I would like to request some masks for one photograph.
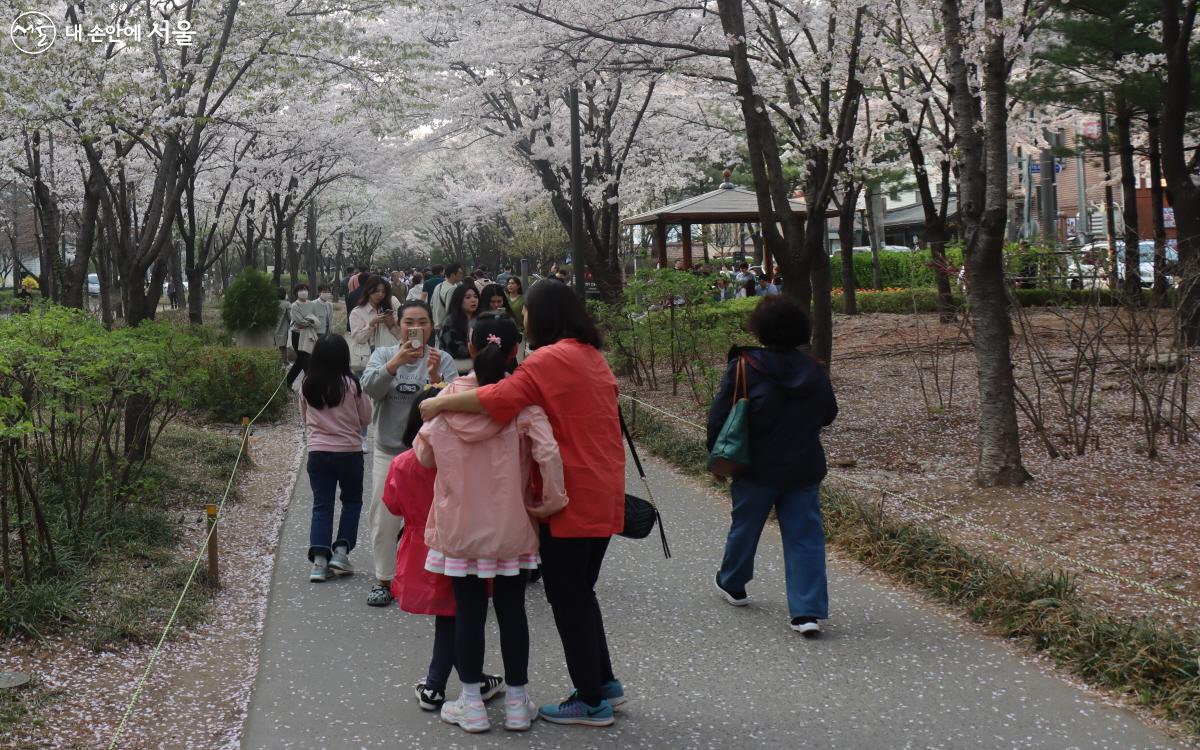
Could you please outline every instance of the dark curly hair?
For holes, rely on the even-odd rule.
[[[773,295],[762,298],[751,313],[747,322],[747,329],[755,335],[764,346],[770,348],[795,348],[809,343],[811,332],[809,316],[799,302],[793,298],[783,295]]]

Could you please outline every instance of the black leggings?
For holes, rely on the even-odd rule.
[[[428,688],[438,690],[444,693],[455,658],[455,616],[440,616],[435,617],[435,632],[432,658],[429,666],[425,683]]]
[[[307,372],[307,369],[310,353],[299,351],[299,332],[291,332],[293,348],[296,354],[296,360],[289,372],[287,378],[287,385],[290,388],[301,372]]]
[[[505,672],[505,681],[516,688],[528,683],[529,635],[524,600],[526,573],[522,570],[517,576],[495,576],[492,598],[500,631],[501,649]],[[472,576],[452,578],[457,610],[454,620],[455,628],[456,664],[460,679],[464,683],[482,683],[485,640],[484,628],[487,612],[487,580]]]
[[[590,705],[597,705],[602,698],[601,685],[615,679],[599,604],[594,590],[610,538],[557,538],[550,536],[549,527],[544,524],[541,528],[541,554],[544,587],[562,643],[569,675],[582,700]]]

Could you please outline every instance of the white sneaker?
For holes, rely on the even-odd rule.
[[[812,638],[818,636],[820,632],[820,627],[815,618],[807,617],[796,617],[791,620],[791,629],[799,633],[808,638]]]
[[[323,582],[327,580],[329,576],[329,569],[327,561],[324,557],[318,556],[315,557],[309,578],[310,582]]]
[[[355,571],[353,565],[348,559],[348,552],[344,546],[339,546],[334,549],[333,554],[329,562],[329,567],[332,573],[339,575],[352,575]]]
[[[444,703],[440,713],[441,720],[447,723],[456,724],[467,732],[478,733],[487,731],[491,728],[485,706],[481,700],[473,701],[468,701],[461,695],[457,700]]]
[[[537,707],[527,693],[523,700],[515,700],[508,697],[505,702],[505,718],[504,729],[512,731],[525,731],[530,729],[533,721],[537,719],[539,714]]]

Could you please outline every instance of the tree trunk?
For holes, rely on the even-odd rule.
[[[1179,268],[1179,303],[1181,343],[1190,347],[1200,345],[1200,188],[1193,179],[1193,169],[1188,162],[1184,139],[1190,137],[1187,121],[1190,107],[1194,104],[1191,98],[1194,71],[1190,61],[1190,55],[1197,5],[1194,1],[1188,3],[1182,20],[1179,13],[1186,6],[1178,0],[1162,0],[1161,10],[1163,42],[1167,60],[1167,74],[1162,91],[1163,104],[1160,127],[1163,172],[1166,178],[1168,195],[1175,217],[1178,242]]]
[[[853,234],[857,200],[860,186],[852,183],[843,194],[839,214],[839,236],[842,277],[843,313],[849,315],[857,315],[856,294],[857,283],[853,261]]]
[[[878,215],[878,206],[876,190],[869,183],[866,188],[866,206],[868,229],[868,239],[872,263],[872,288],[879,290],[883,289],[880,258],[880,249],[884,239],[880,235],[879,228],[882,219]]]
[[[965,253],[969,281],[968,292],[975,322],[975,348],[979,395],[977,483],[981,486],[1011,486],[1021,484],[1030,479],[1021,462],[1009,336],[1008,301],[1003,269],[1003,248],[1007,201],[1007,101],[1004,36],[994,33],[985,44],[982,88],[987,109],[971,93],[967,63],[963,53],[963,33],[959,0],[940,0],[946,47],[947,71],[955,128],[959,138],[960,212],[967,234]],[[1002,0],[984,0],[987,25],[1002,28]]]
[[[1104,103],[1105,97],[1101,95],[1101,105],[1102,159],[1105,176],[1105,206],[1107,237],[1107,254],[1104,261],[1103,266],[1108,276],[1110,288],[1115,291],[1119,285],[1119,281],[1116,269],[1116,258],[1115,245],[1117,234],[1115,219],[1114,199],[1112,186],[1111,141],[1109,128],[1107,108]]]
[[[1134,149],[1132,141],[1132,109],[1123,99],[1117,99],[1115,120],[1117,129],[1119,161],[1122,175],[1121,179],[1123,204],[1124,273],[1123,294],[1127,304],[1138,304],[1141,300],[1141,290],[1138,221],[1136,194],[1136,182],[1134,162]]]
[[[305,258],[310,287],[313,293],[311,298],[315,299],[317,290],[322,281],[318,262],[317,237],[317,217],[315,201],[310,201],[308,208],[306,223],[306,247]]]
[[[1165,309],[1169,303],[1167,289],[1166,270],[1166,235],[1164,217],[1164,194],[1162,184],[1161,157],[1159,130],[1160,125],[1157,111],[1152,109],[1148,114],[1148,128],[1152,216],[1154,235],[1154,259],[1153,263],[1152,306]]]

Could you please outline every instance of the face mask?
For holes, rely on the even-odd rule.
[[[320,299],[327,302],[332,300],[332,294],[328,292],[320,294]]]
[[[306,290],[300,290],[297,294],[297,299],[303,301],[307,300],[309,296],[309,292]]]

